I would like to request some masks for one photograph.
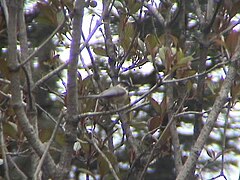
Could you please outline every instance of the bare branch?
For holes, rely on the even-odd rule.
[[[39,140],[37,135],[35,131],[30,123],[25,111],[22,98],[20,82],[20,72],[18,59],[17,54],[17,10],[19,5],[19,1],[13,1],[15,0],[8,2],[9,15],[10,15],[8,31],[8,64],[10,75],[10,79],[11,83],[10,85],[11,89],[12,101],[12,105],[15,113],[18,119],[19,124],[21,127],[25,136],[26,136],[29,142],[38,155],[38,157],[42,155],[44,151],[44,147],[40,140]],[[54,161],[50,156],[48,153],[48,155],[45,162],[45,167],[50,170],[49,171],[53,177],[56,171],[56,167]]]
[[[98,152],[107,163],[109,168],[109,169],[116,180],[120,180],[120,179],[117,175],[117,174],[110,161],[107,157],[99,148],[96,143],[96,140],[94,139],[91,140],[93,141],[90,141]]]
[[[165,20],[163,16],[162,16],[160,12],[158,12],[156,8],[155,8],[150,4],[148,4],[148,3],[144,1],[144,5],[156,18],[160,24],[164,26],[165,24]],[[142,1],[140,0],[137,1],[142,3]]]
[[[174,116],[177,117],[178,117],[191,114],[195,114],[202,115],[206,113],[208,113],[208,111],[204,112],[191,111],[187,111],[185,112],[179,113]]]
[[[153,86],[149,91],[145,93],[140,97],[132,103],[128,105],[121,107],[117,108],[119,109],[109,111],[99,112],[93,112],[92,114],[92,112],[81,114],[76,117],[77,122],[78,121],[85,117],[95,116],[102,115],[106,115],[120,113],[118,112],[124,111],[132,107],[139,102],[155,91],[155,90],[163,83],[159,82]],[[127,112],[129,112],[128,110]]]
[[[19,64],[19,68],[20,67],[24,65],[29,61],[36,56],[39,51],[52,39],[55,34],[56,36],[56,34],[63,26],[65,22],[65,18],[64,18],[57,27],[50,35],[47,39],[43,41],[41,45],[38,47],[37,48],[37,49],[28,56],[24,61]]]
[[[207,16],[207,21],[210,22],[213,16],[214,8],[214,2],[215,4],[214,0],[209,0],[207,6],[207,13],[206,18]]]
[[[68,62],[67,62],[63,64],[58,67],[46,75],[36,82],[32,89],[32,91],[36,89],[39,85],[45,82],[54,76],[57,75],[57,74],[68,66]]]
[[[19,175],[20,175],[23,180],[27,180],[27,176],[23,173],[25,172],[20,171],[22,170],[20,169],[19,168],[15,162],[14,162],[12,158],[9,154],[8,152],[7,157],[9,164],[10,164],[14,167],[18,174]],[[17,155],[19,155],[18,153]]]
[[[212,37],[209,42],[212,42],[217,38],[227,33],[232,30],[233,30],[233,28],[240,24],[240,18],[237,22],[233,23],[230,25],[228,27],[218,34]]]
[[[6,153],[6,146],[4,137],[3,132],[3,115],[1,111],[0,112],[0,143],[3,160],[4,170],[5,174],[4,174],[6,179],[9,180],[10,180],[9,171],[7,158]]]
[[[173,115],[169,121],[163,132],[162,131],[161,135],[155,144],[152,150],[151,151],[150,156],[149,154],[148,159],[141,174],[140,179],[143,179],[148,167],[151,162],[154,155],[154,153],[158,147],[161,147],[165,142],[166,144],[166,141],[170,135],[170,128],[172,125],[172,124],[175,120],[175,116]],[[186,96],[185,96],[180,103],[179,107],[178,108],[174,114],[177,114],[180,110],[183,105],[184,101],[185,103]]]
[[[65,128],[66,144],[64,147],[63,151],[59,165],[59,168],[61,171],[58,176],[58,179],[66,179],[67,174],[71,164],[72,159],[70,157],[72,156],[73,152],[73,145],[76,140],[77,130],[77,124],[74,120],[74,117],[77,115],[78,111],[78,94],[77,75],[78,63],[78,59],[82,30],[82,25],[84,13],[85,2],[80,0],[76,0],[75,2],[73,18],[73,24],[72,39],[71,43],[69,61],[67,78],[68,76],[67,87],[67,107],[66,124]],[[79,111],[81,111],[80,108]]]
[[[109,16],[111,9],[109,9],[110,3],[112,1],[106,0],[103,1],[103,6],[104,10],[102,11],[106,14],[102,14],[104,23],[105,36],[105,40],[106,52],[109,58],[108,62],[109,66],[109,75],[113,82],[113,85],[116,85],[118,81],[118,71],[119,71],[117,67],[116,68],[117,57],[115,49],[116,49],[115,45],[112,40],[112,34],[110,28],[110,20]]]
[[[162,81],[163,84],[172,83],[173,83],[189,80],[197,77],[204,76],[212,71],[217,68],[223,65],[230,63],[230,62],[225,61],[220,63],[219,63],[214,66],[211,68],[203,72],[190,76],[182,78],[176,79],[172,79],[168,80],[169,75],[165,76],[163,80]],[[231,60],[231,62],[233,62],[237,60],[239,59],[237,59],[235,60]]]
[[[202,11],[198,0],[194,0],[194,4],[196,8],[196,13],[200,21],[200,24],[203,25],[204,25],[205,21],[203,15],[202,16]]]
[[[176,170],[176,174],[178,174],[179,173],[181,169],[183,164],[182,161],[182,154],[180,149],[180,145],[179,138],[176,125],[176,121],[174,121],[170,127],[171,138],[172,142],[174,157],[174,161]],[[173,116],[174,112],[173,110],[174,104],[174,99],[173,94],[174,94],[173,90],[173,86],[170,84],[168,84],[167,87],[166,93],[168,100],[168,111],[167,109],[168,115],[168,119],[171,119],[174,115]],[[182,104],[184,103],[183,101]]]
[[[62,113],[59,118],[50,138],[48,142],[44,152],[41,158],[34,174],[34,179],[38,180],[36,179],[38,179],[38,176],[44,161],[47,155],[48,152],[49,154],[49,149],[54,140],[55,137],[58,129],[62,120],[63,116],[63,113]]]
[[[51,78],[56,75],[61,71],[67,67],[69,63],[69,61],[66,62],[55,69],[54,70],[47,74],[35,83],[34,88],[33,86],[32,90],[36,89],[39,85],[45,82]],[[102,22],[101,22],[103,17],[102,17],[97,21],[95,26],[91,32],[88,36],[87,38],[82,44],[79,51],[80,54],[82,50],[87,46],[88,46],[88,44],[92,37],[95,33],[99,27],[100,25],[101,27]]]
[[[217,119],[219,114],[222,109],[228,98],[228,95],[230,91],[231,87],[236,75],[238,61],[233,63],[229,64],[229,69],[225,80],[224,81],[218,96],[215,101],[212,108],[211,112],[210,112],[206,123],[202,129],[199,136],[192,149],[190,155],[184,165],[183,168],[177,177],[177,180],[185,180],[189,174],[191,170],[195,165],[197,161],[197,160],[200,155],[205,143],[209,136]],[[239,38],[235,54],[233,56],[232,60],[237,60],[240,54],[240,40]]]
[[[0,83],[9,84],[10,84],[10,81],[6,79],[0,78]]]

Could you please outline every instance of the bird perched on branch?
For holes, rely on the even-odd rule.
[[[121,104],[125,104],[125,103],[128,98],[128,92],[127,88],[126,88],[124,83],[119,83],[118,85],[110,87],[110,88],[105,90],[99,94],[95,95],[88,95],[80,98],[91,98],[104,99],[110,102],[111,103],[116,105]]]

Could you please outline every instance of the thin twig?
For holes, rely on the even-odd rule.
[[[117,174],[110,161],[107,157],[100,149],[97,145],[95,141],[97,140],[93,139],[92,140],[91,142],[95,148],[102,157],[108,164],[109,169],[116,180],[120,180],[120,179]]]
[[[62,27],[66,20],[65,18],[64,18],[57,27],[50,35],[41,45],[37,47],[37,49],[28,56],[24,61],[19,64],[19,67],[23,66],[34,57],[35,57],[40,50],[50,41],[53,37]]]
[[[197,140],[192,148],[192,149],[181,171],[178,175],[176,179],[179,180],[185,180],[188,176],[192,168],[196,165],[197,161],[206,142],[214,126],[215,122],[218,118],[220,112],[224,106],[229,97],[229,93],[237,73],[238,63],[240,63],[235,60],[239,59],[240,41],[239,39],[236,48],[236,50],[232,57],[232,61],[236,61],[229,66],[227,75],[224,81],[218,94],[220,95],[216,98],[216,99],[212,107],[212,109],[208,116],[207,122],[203,127]]]
[[[0,95],[4,96],[5,98],[10,99],[11,97],[11,95],[9,94],[7,94],[0,90]]]
[[[9,180],[10,180],[9,171],[7,158],[6,153],[6,148],[3,132],[3,124],[2,120],[3,122],[2,112],[0,112],[1,113],[0,118],[0,136],[1,148],[3,160],[4,168],[4,172],[5,172],[4,174],[6,179]]]
[[[230,102],[231,103],[230,101],[228,104],[226,115],[225,113],[224,118],[225,120],[224,129],[222,141],[222,154],[221,167],[221,171],[220,173],[221,175],[224,174],[224,160],[225,156],[226,140],[228,125],[229,115],[231,108]]]
[[[80,119],[87,117],[94,116],[105,115],[114,114],[119,112],[124,111],[130,108],[139,102],[150,94],[154,92],[161,84],[161,82],[159,82],[155,84],[149,91],[145,93],[140,97],[132,103],[128,105],[122,107],[115,110],[106,111],[100,112],[92,112],[80,114],[78,115],[76,120],[78,121]]]
[[[108,73],[110,77],[112,80],[113,85],[116,85],[118,80],[119,71],[117,67],[116,68],[117,58],[117,54],[115,50],[116,49],[115,45],[112,40],[112,33],[110,27],[110,19],[108,15],[110,12],[110,8],[109,8],[111,1],[107,0],[104,0],[103,3],[103,7],[106,11],[103,12],[105,13],[104,16],[103,20],[104,22],[104,29],[105,35],[104,39],[106,51],[108,58],[109,71]]]
[[[10,81],[6,79],[0,78],[0,83],[8,84],[12,83]]]
[[[36,107],[38,108],[48,116],[51,121],[53,121],[56,125],[57,123],[57,122],[55,118],[49,113],[38,104],[36,102]]]
[[[143,4],[144,2],[144,6],[153,14],[160,24],[164,26],[165,25],[165,21],[164,17],[159,13],[161,12],[158,12],[158,10],[152,6],[153,5],[147,3],[147,2],[144,1]],[[143,2],[141,0],[140,0],[137,1],[141,3]]]
[[[16,163],[15,163],[10,155],[8,155],[9,153],[7,155],[7,159],[9,163],[9,164],[13,165],[13,166],[17,172],[18,174],[19,175],[20,175],[22,180],[27,180],[28,179],[24,172],[18,167]]]
[[[196,74],[191,76],[186,77],[177,79],[166,80],[169,76],[170,75],[165,76],[165,77],[162,81],[163,84],[172,83],[174,83],[188,80],[198,77],[203,76],[207,74],[217,68],[223,65],[230,63],[230,61],[226,62],[228,61],[224,61],[224,62],[219,63],[214,66],[211,68],[201,73]],[[237,58],[235,61],[238,60]],[[233,62],[232,60],[231,62]]]
[[[61,121],[63,118],[63,113],[62,113],[59,118],[52,133],[51,138],[50,138],[43,154],[41,158],[34,174],[34,179],[38,180],[36,179],[38,179],[38,176],[39,174],[44,161],[49,150],[50,146],[52,143],[56,135],[58,129],[60,125]]]
[[[127,113],[133,111],[142,107],[150,104],[149,102],[144,102],[138,105],[134,106],[125,112]]]
[[[204,17],[203,17],[201,8],[198,0],[194,0],[194,4],[196,9],[196,13],[199,19],[201,25],[203,25],[205,22]]]
[[[66,62],[55,69],[46,75],[36,82],[32,90],[33,90],[41,84],[43,83],[55,75],[56,75],[61,71],[67,67],[69,63],[69,61]],[[91,32],[88,36],[88,37],[82,44],[80,48],[79,53],[86,47],[94,34],[102,23],[101,20],[102,22],[102,17],[98,20],[97,21],[95,26]]]
[[[221,36],[231,30],[239,24],[240,24],[240,18],[236,23],[232,24],[224,30],[211,38],[209,42],[212,42],[217,38]]]
[[[31,149],[26,149],[22,151],[12,152],[8,152],[6,153],[7,155],[12,157],[13,156],[20,156],[25,154],[31,151],[29,150]]]
[[[182,159],[182,153],[180,147],[179,134],[178,136],[176,121],[173,121],[171,126],[170,127],[170,131],[171,141],[173,149],[174,162],[175,166],[176,174],[178,174],[179,173],[181,169],[183,164]],[[174,118],[174,98],[173,85],[171,84],[167,84],[166,88],[166,94],[168,101],[167,111],[168,119]],[[188,96],[189,92],[186,92],[185,96],[185,100],[187,96]],[[182,104],[184,103],[183,101]],[[172,76],[171,77],[172,79]]]
[[[45,82],[51,78],[55,75],[57,75],[57,74],[68,66],[68,62],[67,62],[63,64],[58,67],[46,75],[36,82],[32,89],[32,91],[36,89],[39,85]]]
[[[84,41],[80,47],[79,53],[80,52],[88,45],[88,44],[92,37],[95,33],[97,30],[102,24],[103,17],[101,17],[98,21],[97,19],[95,26],[91,32],[88,36],[86,40]]]
[[[214,22],[215,22],[217,14],[218,14],[219,10],[219,9],[221,6],[223,0],[221,0],[215,3],[217,3],[217,6],[213,12],[213,8],[214,0],[210,0],[208,1],[207,10],[208,8],[207,13],[207,19],[208,23],[206,27],[205,28],[205,32],[209,33],[212,27]]]
[[[186,115],[193,114],[202,115],[207,113],[211,111],[209,110],[207,111],[202,112],[192,111],[188,111],[176,114],[175,117],[178,117]]]
[[[174,113],[173,115],[165,128],[160,137],[153,148],[150,155],[149,155],[147,163],[146,163],[139,179],[142,180],[149,165],[152,160],[154,153],[157,147],[159,147],[165,143],[165,141],[168,137],[170,132],[170,128],[172,124],[175,120],[175,118]],[[183,105],[183,103],[184,103],[187,96],[185,94],[185,96],[181,101],[177,110],[175,113],[176,115],[179,112]]]

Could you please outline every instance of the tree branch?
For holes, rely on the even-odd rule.
[[[149,91],[145,93],[140,97],[136,100],[130,104],[122,107],[120,107],[117,109],[109,111],[97,112],[92,112],[81,114],[80,114],[76,117],[76,121],[78,121],[83,118],[86,117],[95,116],[104,115],[115,114],[120,112],[123,111],[127,110],[132,107],[139,102],[155,91],[162,83],[163,82],[159,82],[155,84]],[[129,112],[128,110],[127,112]]]
[[[4,175],[6,179],[6,180],[10,180],[9,172],[9,168],[7,158],[6,151],[6,147],[3,131],[3,115],[1,111],[0,114],[0,143],[2,156],[3,160],[4,170]]]
[[[70,168],[71,164],[72,158],[70,158],[74,152],[73,147],[74,144],[76,140],[77,130],[77,124],[74,120],[74,117],[78,114],[78,93],[77,79],[78,61],[78,57],[79,53],[81,36],[82,32],[82,25],[84,13],[85,2],[80,0],[76,0],[75,3],[73,18],[73,22],[72,40],[70,49],[70,53],[67,78],[68,78],[67,85],[67,110],[65,130],[66,144],[64,147],[63,151],[59,165],[61,172],[58,176],[58,179],[65,179]],[[82,109],[79,109],[80,113]]]
[[[44,161],[46,157],[49,152],[50,145],[52,144],[56,135],[58,129],[62,120],[63,116],[63,114],[61,114],[57,122],[50,138],[43,154],[41,158],[34,174],[34,179],[38,179],[38,176]]]
[[[56,75],[61,71],[67,67],[69,63],[69,61],[66,62],[55,69],[49,73],[47,74],[35,83],[34,88],[33,86],[32,90],[35,90],[38,86],[51,78]],[[83,49],[87,46],[88,46],[88,44],[94,34],[102,23],[102,18],[104,17],[102,17],[97,21],[95,26],[91,32],[88,36],[86,40],[85,39],[81,46],[79,52],[80,53],[81,53]]]
[[[111,171],[112,175],[114,176],[115,180],[120,180],[120,179],[117,175],[117,174],[112,165],[110,161],[107,157],[100,149],[96,143],[95,141],[97,140],[93,139],[91,140],[93,141],[90,141],[98,152],[107,163],[110,171]]]
[[[24,134],[35,151],[38,155],[38,157],[42,155],[44,151],[44,147],[40,140],[39,140],[35,130],[34,130],[32,125],[29,123],[29,119],[26,115],[24,107],[23,102],[20,84],[20,68],[17,55],[17,10],[19,5],[19,1],[13,0],[8,2],[9,15],[10,15],[8,30],[8,66],[10,77],[10,84],[12,99],[12,106],[18,120],[19,124],[21,127]],[[54,162],[50,155],[48,153],[48,155],[45,162],[45,170],[48,169],[48,173],[53,177],[56,171],[56,167]]]
[[[47,39],[42,42],[40,46],[38,46],[36,50],[29,55],[25,60],[20,63],[22,64],[19,64],[19,68],[20,67],[24,65],[37,55],[38,52],[52,39],[55,34],[56,36],[56,34],[63,26],[65,22],[65,18],[64,18],[57,27],[50,35]]]
[[[236,75],[239,62],[235,61],[239,56],[240,54],[240,38],[238,41],[238,45],[232,59],[234,62],[229,65],[229,69],[226,77],[220,90],[219,95],[216,99],[213,105],[211,112],[210,112],[207,120],[206,123],[202,129],[199,136],[192,149],[190,153],[190,155],[185,163],[183,168],[177,177],[177,180],[185,180],[188,176],[192,168],[196,165],[198,157],[199,157],[204,146],[211,132],[220,112],[228,99],[228,95],[229,93]]]
[[[181,169],[183,164],[182,161],[182,154],[180,149],[180,145],[179,138],[177,130],[176,121],[173,121],[172,125],[170,127],[171,138],[172,142],[174,157],[174,161],[176,170],[176,174],[178,174],[179,173]],[[174,89],[173,85],[169,84],[165,87],[167,87],[166,93],[168,101],[167,105],[168,111],[167,109],[168,115],[168,119],[175,118],[174,115],[173,107],[174,105],[174,99],[173,94],[174,96],[173,87]]]
[[[194,0],[194,4],[196,9],[196,13],[200,22],[201,25],[203,25],[205,21],[203,15],[202,16],[202,11],[198,0]]]
[[[159,13],[161,12],[158,12],[156,8],[155,8],[150,4],[148,4],[148,3],[144,1],[144,5],[149,11],[149,13],[150,11],[153,15],[164,28],[165,24],[165,20],[164,17]],[[140,0],[137,1],[141,3],[143,2]]]
[[[143,179],[148,167],[152,160],[154,156],[154,154],[156,150],[157,149],[162,146],[166,143],[166,141],[170,135],[170,129],[175,120],[175,115],[173,115],[179,113],[180,110],[183,105],[184,101],[185,103],[186,96],[185,96],[180,103],[177,110],[176,111],[171,117],[171,118],[168,123],[166,127],[165,127],[163,132],[161,134],[159,138],[152,149],[150,154],[147,158],[147,161],[141,174],[140,179]],[[158,152],[157,152],[158,154],[160,153]]]

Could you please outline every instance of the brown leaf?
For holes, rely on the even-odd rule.
[[[228,11],[232,11],[231,10],[233,6],[232,0],[224,0],[224,6]]]
[[[231,31],[229,35],[227,36],[226,41],[226,46],[230,54],[231,57],[235,52],[238,41],[239,36],[239,32],[235,31]]]
[[[160,104],[154,99],[152,97],[148,97],[148,98],[150,102],[150,103],[154,109],[158,114],[161,114],[162,113]]]
[[[1,67],[0,65],[0,71],[3,76],[4,74],[4,78],[5,76],[8,80],[9,76],[9,73],[7,64],[7,60],[2,58],[0,60]]]
[[[229,13],[230,15],[230,17],[232,17],[236,15],[236,14],[240,12],[240,1],[238,1],[234,3]]]
[[[156,116],[151,118],[148,120],[148,130],[150,131],[154,131],[150,133],[152,133],[152,134],[159,128],[163,121],[163,118],[160,116]]]

